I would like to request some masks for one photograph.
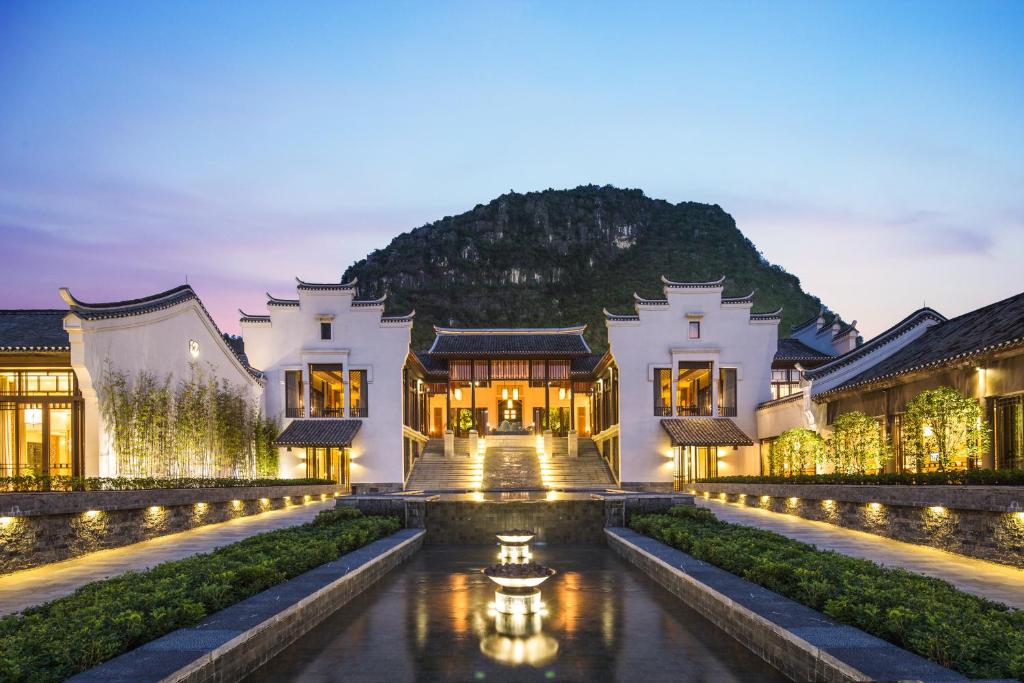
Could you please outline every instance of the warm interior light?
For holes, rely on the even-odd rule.
[[[513,388],[512,395],[513,400],[519,400],[519,392],[518,388]]]
[[[502,400],[507,400],[509,397],[509,392],[507,387],[506,387],[502,389]]]
[[[460,388],[456,388],[453,393],[456,400],[461,400],[462,398],[462,392]]]
[[[564,400],[566,397],[566,391],[564,387],[560,387],[558,395],[560,400]]]
[[[508,409],[512,409],[513,407],[513,400],[509,399],[507,402],[507,407]]]
[[[24,417],[26,424],[34,425],[38,425],[42,423],[42,408],[26,408],[24,411]]]

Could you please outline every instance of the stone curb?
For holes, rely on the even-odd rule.
[[[175,631],[69,679],[81,683],[220,682],[240,680],[260,667],[420,549],[425,532],[417,529],[404,529],[386,538],[374,542],[209,616],[196,626]]]
[[[687,491],[756,496],[767,496],[775,498],[797,498],[813,500],[830,500],[863,504],[877,503],[889,506],[922,507],[940,506],[952,509],[1005,513],[1024,511],[1024,486],[887,485],[803,484],[734,483],[691,483],[685,485]]]
[[[322,495],[333,496],[344,491],[343,486],[318,484],[250,487],[147,489],[123,491],[37,492],[0,492],[0,515],[22,517],[76,514],[92,510],[109,511],[142,509],[154,506],[170,507],[200,503],[222,503],[238,500],[246,501],[310,495],[318,497]]]
[[[609,547],[789,678],[796,681],[852,682],[857,681],[918,681],[942,683],[969,680],[964,676],[853,627],[841,625],[816,611],[625,527],[605,529]]]

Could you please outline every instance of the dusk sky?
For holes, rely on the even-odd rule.
[[[266,291],[289,296],[296,277],[336,281],[346,267],[401,232],[488,201],[501,194],[593,183],[640,188],[651,197],[721,204],[768,259],[800,277],[803,285],[871,337],[925,302],[949,317],[1024,290],[1024,2],[602,3],[354,3],[32,2],[0,4],[0,308],[60,307],[57,287],[68,286],[83,300],[134,298],[190,281],[226,331],[237,331],[237,308],[260,312]]]

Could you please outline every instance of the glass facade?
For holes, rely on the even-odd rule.
[[[299,418],[304,417],[304,389],[301,369],[285,371],[285,383],[286,407],[285,416],[289,418]]]
[[[349,395],[349,415],[352,417],[368,417],[368,397],[367,374],[367,370],[349,370]]]
[[[725,417],[735,417],[737,414],[737,372],[736,368],[720,368],[719,375],[719,388],[718,401],[719,415]]]
[[[310,417],[320,417],[339,418],[345,416],[344,401],[344,377],[342,365],[338,364],[311,364],[309,368],[310,386]]]
[[[798,370],[794,368],[773,368],[772,372],[771,391],[771,396],[773,400],[785,397],[800,391],[800,374]]]
[[[306,477],[311,478],[327,479],[343,485],[348,483],[348,456],[347,449],[333,447],[329,448],[306,448]]]
[[[677,383],[677,416],[712,416],[712,411],[711,362],[679,362],[678,367],[679,372]]]
[[[0,370],[0,476],[77,476],[82,474],[80,438],[82,405],[73,372],[68,369]]]
[[[653,414],[656,416],[671,416],[672,412],[671,401],[672,382],[671,377],[671,368],[656,368],[654,371],[654,380],[653,384],[654,392],[654,409]]]
[[[994,428],[995,466],[1000,469],[1015,468],[1024,468],[1024,395],[995,399]]]

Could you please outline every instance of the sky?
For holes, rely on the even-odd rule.
[[[0,308],[59,307],[61,285],[86,302],[133,298],[190,282],[224,330],[237,331],[237,310],[262,311],[265,292],[289,296],[295,278],[335,282],[350,264],[414,227],[471,209],[502,194],[593,183],[638,188],[655,198],[720,204],[768,259],[800,277],[803,286],[871,337],[925,303],[950,317],[1024,290],[1024,2],[1006,2],[564,2],[374,3],[66,2],[0,3]]]

